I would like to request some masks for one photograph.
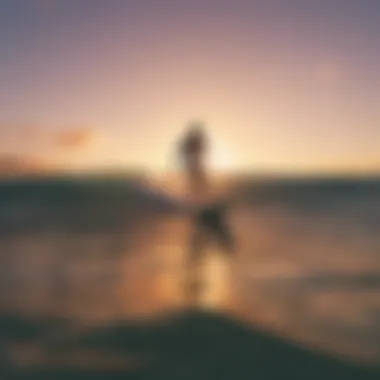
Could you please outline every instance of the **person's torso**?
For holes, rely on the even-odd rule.
[[[202,155],[201,154],[204,152],[205,148],[205,143],[202,138],[201,138],[197,136],[195,137],[191,137],[187,139],[184,143],[183,147],[183,151],[184,155],[189,157]]]

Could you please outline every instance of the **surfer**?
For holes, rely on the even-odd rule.
[[[206,201],[206,196],[209,195],[209,184],[205,168],[204,162],[208,147],[204,130],[202,123],[198,122],[192,124],[184,139],[180,143],[180,151],[190,195],[192,201],[190,207],[192,214],[191,227],[192,229],[188,246],[188,268],[190,277],[188,283],[190,294],[198,294],[201,290],[192,279],[194,270],[197,272],[200,261],[205,254],[205,250],[210,244],[215,243],[224,253],[231,254],[235,251],[235,242],[227,222],[227,213],[230,207],[230,202],[223,200]]]
[[[223,201],[216,201],[209,203],[205,202],[205,196],[210,188],[206,174],[204,162],[208,147],[204,126],[202,122],[198,121],[192,123],[187,133],[184,138],[180,143],[180,151],[192,200],[197,202],[193,206],[193,220],[194,232],[192,240],[190,244],[192,252],[198,251],[199,243],[205,239],[199,236],[207,237],[206,240],[214,239],[224,251],[232,251],[234,246],[232,237],[227,226],[226,217],[229,202]]]

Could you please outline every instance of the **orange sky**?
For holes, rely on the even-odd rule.
[[[372,172],[380,169],[379,132],[380,75],[377,68],[380,56],[379,27],[380,5],[376,2],[310,0],[258,1],[193,1],[150,0],[132,1],[68,0],[17,2],[5,0],[6,6],[0,17],[0,53],[4,60],[0,70],[0,157],[11,154],[28,160],[32,158],[67,167],[122,166],[136,165],[158,170],[173,168],[173,145],[184,131],[184,127],[191,118],[201,118],[206,122],[212,142],[211,163],[214,168],[263,171],[267,170],[313,172]]]

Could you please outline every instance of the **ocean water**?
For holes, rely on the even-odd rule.
[[[325,180],[311,180],[275,181],[250,187],[250,199],[253,206],[239,231],[249,228],[249,232],[242,232],[242,260],[246,275],[241,275],[246,293],[242,292],[248,310],[262,310],[254,315],[254,319],[293,336],[323,347],[356,357],[379,362],[380,343],[380,182],[376,180],[329,179]]]
[[[329,179],[325,180],[246,181],[240,194],[242,203],[230,212],[229,223],[238,243],[238,251],[229,259],[213,246],[206,248],[201,275],[203,283],[203,295],[199,297],[201,306],[231,315],[308,347],[315,347],[331,354],[380,365],[380,180]],[[184,295],[187,258],[187,247],[192,226],[188,218],[179,211],[178,202],[161,192],[145,188],[139,181],[131,179],[72,179],[5,181],[0,186],[0,308],[4,321],[8,315],[35,318],[64,318],[84,324],[102,324],[117,320],[150,318],[186,306],[188,301]],[[11,333],[7,345],[13,339]]]

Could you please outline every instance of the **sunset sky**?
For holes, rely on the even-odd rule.
[[[9,155],[35,162],[58,163],[67,167],[126,166],[136,165],[165,170],[172,166],[173,144],[183,132],[188,119],[200,118],[206,122],[213,145],[212,158],[214,166],[237,169],[305,171],[380,171],[380,1],[376,0],[61,0],[0,0],[0,158]]]

